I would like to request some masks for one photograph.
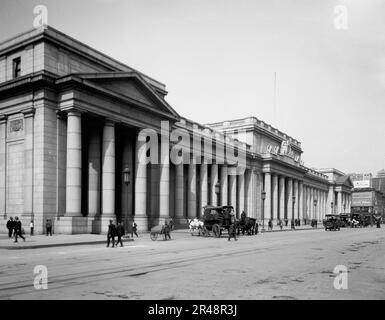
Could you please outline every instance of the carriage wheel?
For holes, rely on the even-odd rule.
[[[158,236],[158,233],[151,233],[150,236],[151,240],[153,241],[157,240]]]
[[[220,228],[218,224],[214,224],[212,228],[212,230],[214,234],[215,237],[219,238],[221,234],[221,232]]]
[[[209,235],[209,231],[205,228],[207,227],[203,227],[202,231],[202,235],[205,237],[208,237]]]

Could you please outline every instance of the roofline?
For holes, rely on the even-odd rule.
[[[101,52],[78,40],[48,25],[47,27],[38,29],[34,28],[16,35],[0,42],[0,55],[10,51],[14,51],[19,47],[26,44],[26,43],[35,42],[41,39],[46,38],[52,41],[61,43],[63,45],[68,48],[89,56],[109,66],[113,69],[127,69],[119,71],[133,71],[140,74],[151,84],[165,91],[166,85],[163,83],[150,77],[143,73]]]

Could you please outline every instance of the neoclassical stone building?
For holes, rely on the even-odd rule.
[[[33,218],[37,232],[42,232],[46,219],[52,219],[56,233],[104,233],[109,219],[116,219],[128,224],[133,217],[143,231],[171,216],[179,223],[185,223],[188,218],[200,217],[204,204],[230,204],[235,207],[238,216],[244,209],[249,216],[261,219],[322,219],[327,212],[350,211],[351,183],[349,177],[334,169],[314,170],[305,166],[301,159],[302,150],[300,142],[254,117],[204,125],[183,118],[165,100],[167,92],[164,84],[125,65],[52,28],[28,31],[0,43],[0,213],[2,231],[8,217],[18,215],[25,225]],[[137,139],[144,128],[156,134],[159,150],[145,152],[158,152],[160,162],[144,164],[140,159],[147,141]],[[193,151],[182,164],[169,162],[169,152],[179,144]],[[245,161],[240,172],[222,150],[244,150]],[[187,134],[189,143],[180,143],[179,138],[167,139],[162,133],[162,123],[167,123],[171,131]],[[207,156],[207,150],[212,150],[213,157]],[[243,131],[243,137],[234,133]],[[203,144],[210,149],[200,148]]]

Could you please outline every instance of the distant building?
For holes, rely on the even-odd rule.
[[[383,169],[377,173],[376,177],[373,177],[372,174],[350,174],[354,187],[352,194],[352,212],[370,213],[379,214],[385,217],[385,170]]]

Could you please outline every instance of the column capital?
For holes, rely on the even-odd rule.
[[[21,111],[21,112],[24,116],[24,118],[34,117],[35,112],[35,108],[31,107],[27,108],[26,108],[22,110]]]
[[[104,122],[104,126],[108,126],[115,127],[116,123],[116,122],[110,119],[105,119]]]
[[[67,116],[76,116],[80,117],[82,115],[83,111],[80,110],[75,108],[71,108],[67,110],[64,110],[67,112]]]

